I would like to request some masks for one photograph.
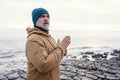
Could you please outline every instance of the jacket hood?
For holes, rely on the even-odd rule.
[[[26,30],[28,34],[28,36],[26,37],[28,37],[33,34],[43,35],[47,37],[51,36],[46,32],[39,30],[41,29],[36,28],[32,28],[28,27]]]

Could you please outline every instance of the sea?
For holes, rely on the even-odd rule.
[[[80,53],[81,52],[88,52],[90,51],[98,53],[110,52],[115,49],[120,50],[120,31],[91,31],[73,30],[53,30],[53,29],[48,32],[54,37],[54,38],[57,42],[57,38],[58,39],[62,40],[66,35],[69,35],[71,38],[71,43],[68,48],[68,56],[69,54],[73,56],[78,56],[78,60],[79,59],[81,58]],[[0,71],[1,73],[7,71],[14,69],[22,69],[26,70],[26,61],[27,61],[25,53],[25,44],[27,36],[27,34],[26,29],[13,29],[8,28],[10,29],[1,29],[0,32]]]

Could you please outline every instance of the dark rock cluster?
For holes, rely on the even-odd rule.
[[[26,71],[25,70],[21,70],[20,69],[16,70],[7,71],[4,73],[0,73],[0,80],[26,80]]]
[[[112,58],[109,60],[92,61],[86,60],[82,61],[78,60],[71,60],[73,59],[69,60],[70,59],[63,61],[62,60],[61,67],[61,80],[120,80],[120,61],[118,57],[116,58]]]

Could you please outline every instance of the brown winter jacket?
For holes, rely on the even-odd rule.
[[[27,28],[28,35],[26,45],[26,50],[27,62],[28,60],[27,65],[27,80],[60,80],[60,73],[59,64],[62,59],[64,56],[66,52],[64,51],[66,50],[61,47],[57,46],[56,42],[55,41],[48,33],[44,32],[39,29],[35,28]]]

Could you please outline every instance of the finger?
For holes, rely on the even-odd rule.
[[[66,40],[67,36],[65,36],[62,41],[63,42]]]
[[[64,44],[66,47],[67,48],[71,42],[70,40],[68,43]]]
[[[65,35],[64,40],[66,40],[68,36],[66,36]]]
[[[71,39],[71,37],[69,36],[66,38]]]
[[[63,41],[68,42],[70,41],[70,37],[68,35],[68,38],[67,36],[65,40]]]
[[[69,39],[72,39],[70,38],[72,37],[68,36]]]
[[[70,36],[66,36],[66,39],[70,40],[71,39]]]
[[[72,41],[67,41],[66,44],[70,44],[71,42]]]
[[[65,36],[63,40],[60,42],[67,43],[71,40],[69,39],[71,39],[70,36]]]

